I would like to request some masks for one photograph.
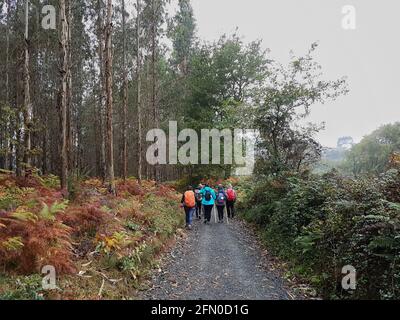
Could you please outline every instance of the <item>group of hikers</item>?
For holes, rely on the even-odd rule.
[[[214,189],[209,186],[209,184],[200,184],[198,187],[194,188],[190,185],[182,197],[181,203],[185,211],[186,217],[186,227],[191,230],[193,222],[193,216],[196,215],[197,219],[201,220],[204,214],[204,224],[209,224],[211,220],[212,211],[215,205],[218,213],[218,223],[224,223],[224,217],[225,207],[227,210],[227,214],[228,218],[234,218],[235,212],[235,204],[237,197],[236,193],[231,184],[228,185],[226,189],[220,184]]]

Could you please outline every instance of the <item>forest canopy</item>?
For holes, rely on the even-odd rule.
[[[231,176],[233,165],[203,166],[187,165],[181,170],[179,165],[149,165],[146,160],[146,132],[155,128],[168,128],[169,121],[177,121],[179,129],[190,128],[198,132],[202,129],[251,128],[262,130],[261,149],[267,154],[269,166],[305,167],[320,154],[320,146],[312,137],[321,128],[317,125],[293,129],[290,124],[294,121],[306,117],[313,103],[334,99],[347,91],[344,80],[330,81],[320,80],[320,67],[311,57],[318,44],[312,44],[310,51],[303,57],[293,57],[287,68],[272,60],[260,41],[245,43],[238,34],[224,35],[215,43],[206,43],[196,36],[196,23],[190,1],[178,0],[176,13],[170,14],[170,3],[164,0],[138,0],[133,7],[125,1],[78,1],[45,2],[57,8],[57,30],[42,28],[39,22],[44,1],[22,1],[2,0],[0,21],[1,41],[6,47],[1,53],[0,105],[2,117],[0,123],[0,167],[14,171],[21,176],[34,170],[59,175],[64,192],[68,194],[67,181],[72,176],[99,176],[108,182],[112,193],[114,176],[126,177],[134,175],[140,179],[173,180],[184,174]]]

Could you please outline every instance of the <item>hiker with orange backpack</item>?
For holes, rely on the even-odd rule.
[[[194,215],[196,205],[195,196],[192,185],[187,188],[187,191],[183,194],[182,198],[181,203],[185,211],[186,217],[186,226],[189,230],[192,229],[193,213]]]
[[[226,191],[227,199],[226,203],[227,207],[227,210],[228,218],[234,218],[235,212],[235,208],[234,208],[237,197],[236,193],[231,184],[230,185],[229,183],[228,188]]]

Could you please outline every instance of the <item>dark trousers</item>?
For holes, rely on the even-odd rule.
[[[219,220],[222,221],[224,218],[224,212],[225,206],[217,206]]]
[[[205,221],[206,219],[209,223],[211,219],[211,214],[213,207],[213,205],[205,205],[202,207],[204,207],[204,211]]]
[[[196,217],[199,218],[201,217],[202,205],[201,201],[199,202],[196,201]]]
[[[235,212],[235,207],[234,209],[235,201],[227,201],[227,210],[228,218],[234,218]]]

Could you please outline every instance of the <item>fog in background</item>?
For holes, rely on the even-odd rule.
[[[324,77],[333,80],[347,75],[350,92],[347,96],[340,98],[335,102],[314,106],[309,120],[315,122],[326,122],[326,130],[320,133],[317,138],[324,146],[335,147],[339,137],[348,135],[353,137],[356,142],[383,124],[400,121],[400,108],[398,96],[400,89],[400,0],[323,0],[192,0],[200,38],[209,41],[217,40],[223,33],[232,34],[238,26],[238,32],[246,42],[262,38],[264,47],[271,49],[271,57],[281,62],[289,62],[289,53],[292,49],[296,55],[304,55],[312,43],[318,41],[319,47],[314,56],[323,67]],[[346,5],[353,5],[356,9],[357,25],[356,30],[343,30],[342,25],[342,7]]]

